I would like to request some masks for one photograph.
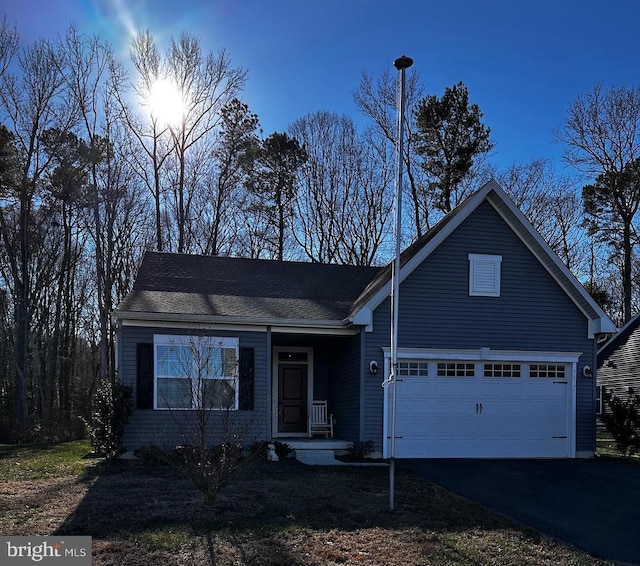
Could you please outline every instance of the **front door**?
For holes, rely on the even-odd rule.
[[[307,411],[308,404],[307,389],[307,364],[279,364],[278,369],[278,433],[307,433],[307,422],[308,418]]]

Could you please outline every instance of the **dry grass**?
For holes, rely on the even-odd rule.
[[[623,456],[618,449],[612,435],[601,426],[596,437],[596,451],[597,455],[602,457],[624,459],[634,462],[640,462],[640,454],[635,454],[628,456]]]
[[[562,564],[588,565],[605,563],[404,472],[397,472],[396,511],[388,511],[388,471],[384,468],[341,467],[329,468],[307,467],[291,459],[276,463],[263,462],[245,471],[222,491],[215,506],[203,506],[198,491],[166,467],[122,460],[112,465],[89,463],[84,473],[34,479],[16,478],[0,483],[0,531],[3,535],[52,534],[92,535],[95,565],[181,565],[204,564],[272,565],[383,564],[395,565]]]

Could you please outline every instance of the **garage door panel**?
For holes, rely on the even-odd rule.
[[[396,381],[396,426],[395,455],[400,458],[422,457],[452,458],[569,457],[569,445],[569,416],[571,408],[571,385],[569,379],[532,378],[523,371],[522,375],[501,377],[484,377],[478,369],[483,365],[478,363],[475,377],[442,377],[432,373],[427,377],[403,378]],[[391,430],[389,421],[387,430]]]

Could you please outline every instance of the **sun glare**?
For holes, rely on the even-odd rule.
[[[172,81],[165,79],[159,79],[153,84],[150,94],[150,105],[152,116],[158,120],[161,124],[170,126],[179,124],[183,117],[184,109],[184,102],[180,92],[176,85]]]

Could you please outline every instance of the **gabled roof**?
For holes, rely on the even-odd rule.
[[[265,324],[304,328],[346,328],[352,325],[367,326],[371,324],[373,310],[389,296],[391,284],[391,264],[382,268],[222,257],[146,252],[133,289],[116,309],[114,316],[121,320],[191,322],[219,322],[245,324]],[[434,251],[483,201],[488,201],[584,314],[589,322],[589,335],[614,332],[616,327],[493,179],[464,201],[428,232],[401,253],[400,282],[404,279]]]
[[[364,288],[381,268],[238,258],[147,252],[139,269],[133,289],[118,306],[114,314],[118,319],[212,321],[291,324],[315,326],[343,326],[353,304]]]
[[[640,327],[640,312],[638,312],[612,336],[601,346],[597,353],[599,361],[606,357],[622,343],[627,340],[632,333]]]
[[[490,180],[475,193],[467,198],[430,230],[405,250],[401,255],[400,283],[419,265],[484,201],[488,201],[584,314],[589,322],[589,336],[615,331],[615,326],[566,266],[533,227],[523,214],[494,180]],[[391,265],[389,265],[372,281],[355,303],[350,316],[353,323],[367,325],[371,323],[371,313],[391,292]]]

